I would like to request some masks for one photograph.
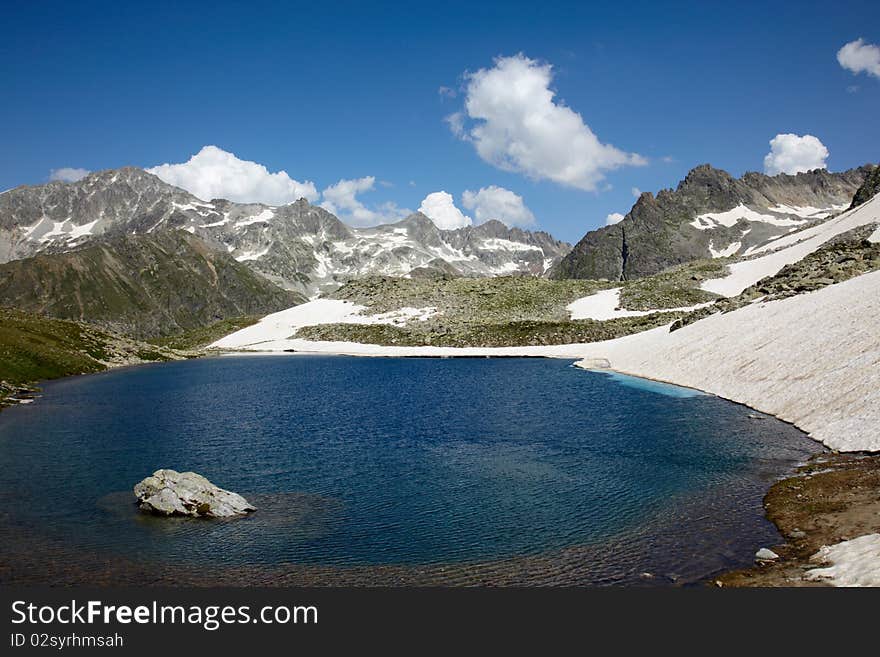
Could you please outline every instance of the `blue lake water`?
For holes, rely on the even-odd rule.
[[[719,398],[676,387],[574,368],[569,361],[544,359],[399,359],[302,356],[241,356],[152,365],[48,382],[36,403],[0,412],[0,525],[0,544],[10,547],[6,566],[14,580],[18,560],[48,564],[55,578],[62,562],[130,560],[144,568],[229,569],[256,568],[265,573],[321,568],[322,581],[333,581],[333,572],[356,568],[366,582],[388,583],[369,574],[391,567],[404,583],[411,571],[427,568],[440,583],[444,565],[461,574],[492,564],[482,582],[500,581],[581,584],[634,581],[644,572],[694,581],[719,569],[748,564],[756,548],[777,540],[774,528],[762,518],[761,497],[773,480],[819,449],[816,444],[791,426]],[[242,493],[260,508],[255,514],[233,521],[152,518],[137,512],[130,487],[158,468],[198,471],[220,486]]]

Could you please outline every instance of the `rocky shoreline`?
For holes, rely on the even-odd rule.
[[[815,572],[823,565],[823,548],[875,533],[880,531],[880,454],[854,453],[828,453],[815,456],[792,475],[775,483],[768,492],[764,502],[767,518],[773,522],[786,542],[770,548],[778,555],[777,559],[760,561],[752,568],[732,571],[712,580],[713,585],[727,587],[786,587],[825,586],[830,583]]]

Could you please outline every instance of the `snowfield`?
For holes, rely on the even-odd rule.
[[[727,314],[716,314],[671,333],[664,327],[610,341],[582,345],[583,367],[592,368],[596,362],[606,362],[612,370],[700,389],[747,405],[789,421],[829,447],[843,451],[880,451],[880,321],[880,272],[873,272],[814,292],[767,303],[755,303]]]

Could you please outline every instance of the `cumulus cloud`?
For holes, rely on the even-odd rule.
[[[312,182],[300,182],[291,178],[285,171],[271,172],[264,166],[253,161],[241,160],[234,155],[215,146],[204,147],[186,163],[164,164],[146,170],[166,182],[184,189],[203,200],[222,198],[241,203],[259,202],[271,205],[284,205],[305,197],[309,201],[316,201],[319,193]]]
[[[786,134],[779,134],[770,141],[771,151],[764,157],[764,171],[769,175],[775,175],[781,173],[792,174],[826,168],[826,162],[829,152],[819,139],[811,135],[800,136],[788,133]]]
[[[522,197],[507,189],[493,185],[482,188],[475,192],[467,190],[462,193],[462,205],[467,209],[473,211],[476,222],[480,224],[493,219],[500,221],[508,226],[527,226],[533,224],[535,220],[534,215],[524,203]]]
[[[450,98],[454,98],[458,95],[455,89],[445,86],[440,86],[438,89],[438,94],[442,97]]]
[[[465,75],[466,83],[464,110],[448,116],[446,121],[456,136],[473,144],[479,156],[485,161],[503,170],[522,173],[533,179],[548,179],[565,186],[594,191],[606,172],[623,166],[646,164],[646,160],[639,155],[624,152],[609,144],[603,144],[584,122],[580,114],[554,99],[555,93],[550,87],[553,77],[552,66],[520,55],[496,58],[493,67]]]
[[[357,198],[357,195],[374,189],[376,181],[375,176],[368,176],[358,179],[342,179],[335,184],[328,187],[322,191],[323,200],[321,206],[338,217],[346,223],[358,226],[368,226],[400,220],[409,214],[409,210],[402,208],[391,202],[384,203],[375,210],[369,208]]]
[[[456,207],[452,195],[444,191],[429,193],[422,201],[418,210],[432,220],[437,227],[446,230],[450,230],[470,225],[474,222],[470,217],[463,214],[460,209]]]
[[[840,65],[854,74],[865,73],[880,79],[880,46],[866,43],[860,38],[844,45],[837,53],[837,59]]]
[[[82,168],[62,167],[64,168],[52,169],[50,172],[49,180],[51,181],[74,182],[79,181],[90,173],[90,171],[86,169]]]
[[[609,213],[606,218],[605,225],[608,226],[613,225],[618,223],[624,219],[624,215],[620,213]]]
[[[640,189],[636,187],[632,187],[631,190],[631,194],[636,198],[640,197],[642,193]]]

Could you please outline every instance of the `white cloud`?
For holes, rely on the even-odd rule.
[[[500,221],[508,226],[527,226],[533,224],[535,220],[534,215],[524,203],[522,197],[507,189],[493,185],[479,189],[477,192],[467,190],[462,193],[462,205],[467,209],[473,211],[477,223],[482,223],[494,219]]]
[[[81,168],[62,167],[64,168],[52,169],[50,172],[49,180],[51,181],[74,182],[79,181],[90,173],[88,169]]]
[[[770,141],[771,151],[764,157],[764,171],[769,175],[775,175],[781,173],[793,174],[818,169],[826,168],[826,162],[829,152],[819,139],[811,135],[800,136],[788,133],[789,134],[779,134]]]
[[[357,194],[372,190],[375,184],[375,176],[368,176],[358,179],[342,179],[335,184],[328,187],[322,191],[323,201],[320,206],[344,220],[355,224],[366,225],[374,221],[377,215],[356,198]]]
[[[632,195],[636,198],[640,197],[642,193],[640,189],[636,187],[632,187],[631,190]]]
[[[450,98],[454,98],[458,95],[455,89],[445,86],[440,86],[438,89],[438,94],[442,97]]]
[[[284,171],[272,173],[264,166],[255,162],[243,160],[215,146],[204,147],[186,163],[160,165],[146,170],[166,182],[184,189],[203,200],[222,198],[241,203],[258,202],[273,205],[289,204],[303,197],[312,202],[318,199],[318,193],[313,182],[300,182],[293,179]]]
[[[358,199],[357,195],[374,189],[376,181],[375,176],[367,176],[359,179],[343,179],[323,190],[323,201],[320,206],[332,213],[346,223],[357,226],[370,226],[397,221],[410,214],[409,210],[399,207],[392,202],[387,202],[379,206],[378,210],[371,210]]]
[[[577,112],[554,100],[555,93],[550,87],[553,77],[551,64],[544,64],[520,55],[496,58],[493,67],[466,74],[466,95],[464,110],[448,116],[446,120],[455,136],[472,143],[483,160],[503,170],[523,173],[533,179],[548,179],[565,186],[586,190],[595,190],[607,171],[624,166],[647,164],[642,156],[624,152],[611,145],[601,143]]]
[[[419,211],[432,220],[437,227],[445,230],[449,230],[471,225],[473,222],[471,218],[463,214],[455,205],[452,195],[444,191],[429,193],[420,204]]]
[[[861,37],[844,45],[837,53],[837,59],[840,65],[854,74],[865,73],[880,79],[880,46],[865,43]]]
[[[606,218],[605,225],[608,226],[613,225],[618,223],[624,219],[624,215],[620,213],[609,213]]]

